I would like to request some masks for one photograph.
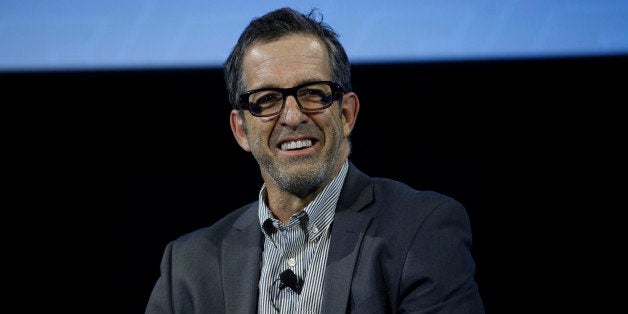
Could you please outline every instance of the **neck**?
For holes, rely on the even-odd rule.
[[[301,194],[297,194],[293,192],[285,190],[278,186],[268,173],[262,170],[262,177],[265,183],[266,189],[266,202],[268,207],[277,218],[285,224],[287,224],[291,216],[303,209],[320,194],[327,185],[337,176],[349,154],[350,149],[349,144],[345,141],[341,148],[333,170],[329,176],[325,178],[319,185],[307,193]]]

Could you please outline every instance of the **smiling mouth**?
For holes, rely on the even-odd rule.
[[[305,140],[291,141],[283,143],[281,145],[280,149],[284,151],[301,149],[304,148],[310,147],[314,144],[313,143],[311,139],[307,139]]]

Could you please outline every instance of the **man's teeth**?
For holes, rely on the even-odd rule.
[[[282,144],[281,147],[282,150],[286,150],[299,149],[304,147],[308,147],[312,146],[312,141],[308,139],[309,140],[303,140],[288,142]]]

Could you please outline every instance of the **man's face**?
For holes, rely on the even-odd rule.
[[[288,95],[283,112],[273,117],[254,117],[247,110],[244,114],[244,122],[235,111],[231,117],[235,136],[242,148],[253,153],[268,184],[268,176],[280,188],[297,195],[307,195],[330,180],[344,160],[340,160],[341,145],[350,132],[337,100],[331,107],[320,111],[304,113],[300,109],[294,97]],[[243,74],[247,90],[271,87],[287,88],[313,81],[331,80],[332,76],[325,46],[317,37],[302,35],[289,35],[272,42],[260,43],[250,47],[243,59]],[[238,127],[243,131],[238,136]]]

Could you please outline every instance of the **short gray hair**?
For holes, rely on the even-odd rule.
[[[333,80],[341,84],[345,91],[352,91],[351,82],[350,66],[346,52],[338,39],[338,34],[327,24],[322,21],[322,17],[315,8],[307,15],[290,8],[282,8],[270,12],[260,17],[253,19],[244,30],[226,61],[223,68],[225,81],[230,103],[235,107],[238,101],[238,96],[244,91],[245,85],[242,66],[243,56],[252,45],[262,42],[269,42],[291,34],[297,34],[314,35],[323,41],[327,49]]]

